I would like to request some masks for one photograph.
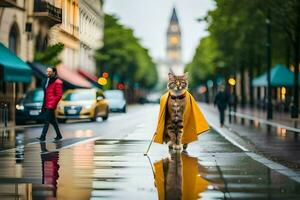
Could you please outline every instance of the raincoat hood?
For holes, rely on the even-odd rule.
[[[186,92],[186,105],[183,118],[183,127],[182,144],[186,144],[197,140],[197,136],[202,133],[208,130],[209,126],[198,106],[197,103],[191,94],[187,91]],[[170,95],[168,91],[161,97],[160,102],[160,109],[158,117],[158,121],[155,135],[154,142],[158,143],[163,144],[164,140],[165,119],[167,103],[168,99]]]

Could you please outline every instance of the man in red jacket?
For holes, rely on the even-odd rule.
[[[42,110],[42,115],[45,121],[41,136],[38,139],[41,141],[45,141],[46,136],[49,126],[50,122],[52,124],[56,132],[56,138],[54,138],[55,141],[63,139],[59,129],[56,117],[55,116],[55,111],[56,107],[62,96],[62,90],[63,84],[61,80],[57,78],[57,69],[54,67],[49,68],[51,67],[47,68],[47,78],[43,85],[44,93],[44,100]]]

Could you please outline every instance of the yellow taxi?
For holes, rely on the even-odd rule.
[[[72,89],[66,91],[63,96],[58,105],[56,111],[56,115],[59,122],[64,122],[68,119],[90,119],[94,122],[100,116],[104,121],[108,119],[109,114],[109,110],[108,101],[105,97],[103,91],[99,89]]]

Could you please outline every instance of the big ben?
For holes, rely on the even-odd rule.
[[[169,25],[167,31],[167,58],[169,61],[170,62],[174,64],[179,63],[181,63],[181,32],[179,23],[175,8],[173,8],[172,14]]]

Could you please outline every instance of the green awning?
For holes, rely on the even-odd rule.
[[[31,73],[32,73],[31,69],[27,64],[7,48],[1,43],[0,44],[0,69],[2,72],[2,77],[4,81],[9,82],[31,82]]]
[[[292,87],[294,84],[294,73],[284,66],[285,65],[278,64],[273,68],[272,68],[270,73],[271,77],[271,86],[276,87],[286,86],[287,87]],[[258,77],[254,79],[253,78],[252,85],[255,87],[263,87],[267,86],[267,72],[265,72],[265,73]]]

